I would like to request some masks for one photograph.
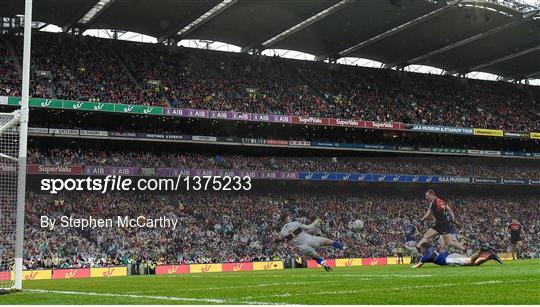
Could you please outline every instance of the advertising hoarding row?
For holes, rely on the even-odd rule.
[[[65,100],[36,98],[30,98],[29,107],[48,108],[54,108],[100,112],[109,112],[180,117],[192,118],[249,121],[272,123],[278,123],[312,125],[334,126],[369,129],[398,130],[406,130],[416,132],[473,135],[495,137],[527,138],[540,139],[540,132],[518,132],[490,129],[414,124],[406,124],[399,122],[380,122],[349,119],[324,118],[308,116],[296,116],[225,111],[179,108],[172,108],[152,106],[132,105],[95,102],[85,102]],[[21,97],[14,97],[0,96],[0,104],[11,105],[20,105]]]
[[[117,176],[135,176],[176,177],[180,176],[184,177],[207,176],[236,177],[250,177],[251,179],[276,180],[333,181],[395,183],[457,184],[488,184],[521,185],[540,185],[540,179],[518,179],[472,177],[450,176],[411,175],[389,174],[357,173],[323,172],[266,171],[246,170],[199,169],[163,168],[118,167],[110,166],[75,166],[43,165],[29,164],[27,170],[29,174],[50,175],[75,175],[98,176],[116,175]],[[6,170],[9,171],[16,171],[16,169]],[[0,172],[2,168],[0,164]]]

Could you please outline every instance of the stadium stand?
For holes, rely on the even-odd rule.
[[[33,87],[32,95],[38,97],[154,105],[276,114],[317,116],[382,121],[396,121],[437,125],[495,128],[518,131],[540,130],[540,88],[532,86],[519,86],[505,82],[492,82],[461,79],[449,76],[439,76],[321,63],[290,60],[274,57],[258,56],[123,42],[87,37],[77,37],[66,34],[39,33],[35,35],[33,73],[44,72],[50,84]],[[5,38],[14,41],[20,55],[22,42],[18,37]],[[34,83],[43,84],[43,79],[34,76]],[[13,80],[1,83],[4,88]]]
[[[271,171],[310,171],[376,173],[419,175],[472,176],[488,178],[517,178],[540,179],[540,166],[536,161],[518,160],[506,161],[502,165],[499,159],[491,159],[466,157],[435,157],[431,156],[413,157],[324,157],[309,156],[303,157],[279,156],[255,156],[227,154],[197,153],[184,153],[160,151],[153,152],[146,150],[103,150],[88,148],[55,147],[44,150],[36,148],[29,148],[29,163],[33,164],[70,166],[77,165],[108,166],[167,167],[202,169],[223,169]]]
[[[320,190],[287,194],[276,192],[224,193],[191,193],[182,195],[175,199],[163,196],[133,193],[123,194],[110,193],[102,195],[84,192],[53,198],[33,192],[29,194],[27,207],[26,246],[27,256],[24,262],[27,268],[59,268],[96,267],[148,260],[160,263],[201,263],[264,260],[276,257],[283,259],[296,254],[289,245],[277,245],[273,242],[281,225],[279,219],[281,213],[286,212],[297,218],[307,218],[306,222],[320,217],[326,222],[320,229],[327,236],[338,238],[348,246],[347,251],[324,250],[326,257],[371,257],[395,255],[395,249],[404,244],[404,227],[411,221],[416,222],[425,211],[427,204],[416,195],[391,195],[375,192],[370,194],[356,193],[335,193]],[[537,196],[510,196],[506,197],[466,196],[457,194],[447,195],[462,226],[457,230],[458,234],[473,241],[479,239],[492,243],[498,250],[505,250],[509,244],[506,228],[512,218],[517,218],[526,230],[528,250],[533,250],[533,243],[540,240],[540,229],[535,218]],[[118,215],[179,218],[180,224],[176,230],[169,229],[93,228],[84,229],[55,227],[53,231],[43,231],[40,226],[40,216],[48,215],[52,218],[60,216],[114,218]],[[361,216],[367,225],[364,232],[351,231],[349,222]]]

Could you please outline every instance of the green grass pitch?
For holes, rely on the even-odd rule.
[[[298,269],[278,271],[239,272],[227,273],[207,273],[183,275],[142,276],[32,281],[24,282],[24,291],[0,296],[0,304],[277,304],[462,304],[540,304],[540,260],[508,261],[503,266],[492,262],[478,267],[442,267],[427,265],[421,269],[412,269],[407,265],[336,268],[331,274],[319,269]]]

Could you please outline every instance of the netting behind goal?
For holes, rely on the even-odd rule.
[[[8,289],[13,287],[14,283],[15,243],[16,224],[18,169],[19,135],[19,112],[11,113],[0,113],[0,289]]]

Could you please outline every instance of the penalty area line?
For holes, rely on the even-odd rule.
[[[43,293],[61,294],[68,295],[83,295],[87,296],[108,297],[121,297],[137,299],[147,299],[169,301],[195,302],[210,303],[218,303],[222,304],[232,302],[229,300],[214,298],[191,298],[185,297],[163,296],[141,295],[130,294],[110,293],[85,292],[75,291],[46,290],[40,289],[25,289],[24,291],[28,292]],[[254,301],[246,301],[245,304],[258,305],[271,305],[276,303],[270,303]]]

